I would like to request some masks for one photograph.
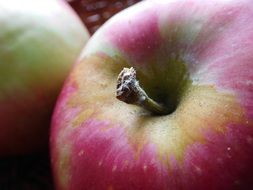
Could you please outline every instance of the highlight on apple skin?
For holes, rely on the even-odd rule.
[[[116,15],[100,28],[90,40],[83,52],[79,63],[75,65],[66,82],[57,103],[53,117],[50,144],[51,148],[52,164],[55,184],[57,190],[82,190],[86,189],[101,190],[132,190],[136,189],[141,190],[155,189],[160,190],[218,190],[253,189],[253,51],[253,5],[251,0],[166,0],[162,1],[146,0]],[[118,100],[115,96],[117,76],[124,67],[132,67],[136,69],[137,77],[141,86],[152,99],[167,106],[170,111],[165,115],[155,115],[135,105],[127,104]]]
[[[40,151],[48,146],[50,120],[55,102],[65,79],[72,65],[76,60],[89,37],[87,30],[72,9],[68,6],[66,2],[59,0],[37,0],[39,1],[25,0],[20,1],[14,0],[0,1],[0,106],[0,155],[22,154]]]

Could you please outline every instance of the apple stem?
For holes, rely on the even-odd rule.
[[[117,80],[116,98],[128,104],[132,104],[137,105],[155,114],[162,115],[166,114],[170,111],[165,106],[151,99],[146,93],[140,86],[138,81],[136,78],[136,71],[132,66],[129,70],[129,68],[124,68],[120,73]]]

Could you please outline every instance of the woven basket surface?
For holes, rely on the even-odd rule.
[[[46,152],[41,154],[31,155],[15,157],[4,158],[0,158],[0,190],[53,190],[53,180],[51,174],[50,161],[49,154],[50,153]],[[134,4],[140,0],[79,0],[67,0],[73,8],[78,14],[92,35],[106,20],[118,12]]]
[[[82,20],[85,24],[89,30],[92,35],[106,20],[107,20],[112,16],[122,10],[140,1],[141,0],[74,0],[70,1],[71,6],[76,10]]]

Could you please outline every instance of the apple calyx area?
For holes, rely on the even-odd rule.
[[[167,107],[159,103],[158,103],[149,97],[145,91],[140,87],[139,82],[136,78],[136,70],[132,67],[130,68],[123,68],[123,69],[120,73],[117,79],[116,96],[116,98],[128,104],[133,104],[141,107],[149,111],[153,114],[158,115],[165,115],[169,113],[169,111]]]

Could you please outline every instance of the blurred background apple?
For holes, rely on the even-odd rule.
[[[46,147],[48,139],[48,132],[52,110],[53,110],[55,100],[64,81],[72,65],[75,61],[89,36],[88,32],[84,27],[81,21],[65,2],[58,0],[41,0],[37,1],[25,0],[19,1],[10,0],[6,1],[0,1],[0,23],[1,27],[0,34],[0,131],[0,155],[27,153],[40,150]]]

